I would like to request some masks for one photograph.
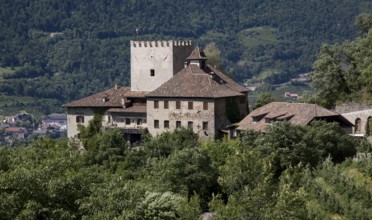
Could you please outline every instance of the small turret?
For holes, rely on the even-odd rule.
[[[198,47],[197,46],[186,60],[187,64],[188,65],[193,64],[198,66],[202,69],[206,67],[207,61],[208,59],[202,50]]]

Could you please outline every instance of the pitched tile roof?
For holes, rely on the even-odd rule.
[[[188,58],[185,59],[187,60],[206,60],[207,58],[204,52],[198,47],[196,47],[192,52]]]
[[[142,97],[144,98],[146,93],[144,92],[138,92],[130,91],[130,87],[115,87],[105,91],[95,94],[91,96],[87,97],[68,103],[63,106],[66,107],[118,107],[122,107],[122,98],[127,97]]]
[[[145,104],[143,105],[134,105],[127,108],[112,108],[108,109],[108,112],[123,113],[147,113],[147,109]]]
[[[151,92],[146,95],[148,97],[179,97],[202,98],[215,98],[237,96],[243,96],[242,92],[248,92],[248,89],[240,85],[227,76],[216,69],[210,65],[208,65],[202,69],[197,65],[191,64],[186,67],[179,72],[173,77],[162,85],[157,89]]]
[[[302,125],[306,125],[315,119],[328,119],[331,121],[337,121],[347,125],[352,126],[353,125],[349,121],[339,114],[314,104],[300,103],[274,102],[272,102],[253,111],[242,120],[236,130],[242,130],[251,129],[259,131],[264,131],[267,125],[266,120],[287,120],[293,124]]]

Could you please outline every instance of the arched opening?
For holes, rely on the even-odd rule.
[[[369,116],[367,120],[366,127],[366,136],[372,136],[372,116]]]
[[[359,118],[358,117],[355,121],[355,127],[354,134],[360,134],[361,132],[361,119]]]

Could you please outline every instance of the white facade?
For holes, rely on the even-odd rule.
[[[191,41],[131,41],[131,91],[153,91],[171,78],[184,67],[184,63],[187,57],[192,51],[192,46]]]
[[[92,108],[86,108],[82,107],[80,108],[76,107],[78,108],[67,108],[67,137],[69,138],[73,138],[77,136],[79,132],[78,131],[78,124],[83,124],[81,125],[87,126],[89,122],[89,121],[93,119],[94,113]]]

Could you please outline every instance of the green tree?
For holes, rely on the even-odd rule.
[[[270,155],[274,153],[274,158],[278,177],[282,171],[291,166],[294,166],[300,163],[314,167],[316,167],[321,161],[330,156],[334,162],[342,162],[348,157],[353,156],[356,152],[356,147],[358,146],[358,142],[351,137],[336,123],[329,123],[322,121],[314,121],[308,126],[304,126],[294,125],[289,122],[277,122],[270,126],[266,133],[256,140],[256,148],[265,155]]]
[[[174,152],[167,158],[159,163],[154,177],[156,178],[158,182],[162,184],[169,190],[175,193],[180,193],[191,197],[195,193],[200,196],[201,202],[204,209],[212,194],[217,189],[217,171],[212,167],[212,163],[205,151],[197,147],[192,148],[187,148]]]
[[[205,54],[208,58],[209,63],[214,66],[216,66],[219,70],[221,67],[221,52],[219,48],[217,46],[215,42],[214,42],[207,44],[204,49]]]
[[[88,126],[86,128],[84,125],[78,124],[79,138],[85,148],[88,148],[88,143],[89,139],[93,137],[101,132],[102,122],[103,115],[101,113],[95,112],[97,113],[94,113],[93,119],[88,122]]]
[[[331,46],[325,45],[322,47],[317,59],[314,64],[314,70],[312,75],[313,85],[317,90],[317,97],[319,103],[326,107],[331,107],[338,103],[350,100],[357,101],[361,101],[365,102],[371,100],[372,96],[372,92],[371,88],[372,84],[372,64],[368,61],[372,56],[372,34],[366,30],[370,29],[372,21],[370,15],[362,15],[357,18],[356,22],[366,34],[357,38],[350,42],[344,42],[343,44]]]
[[[275,99],[272,94],[273,93],[267,92],[263,92],[259,94],[256,101],[254,109],[261,107],[267,104],[275,101]]]

